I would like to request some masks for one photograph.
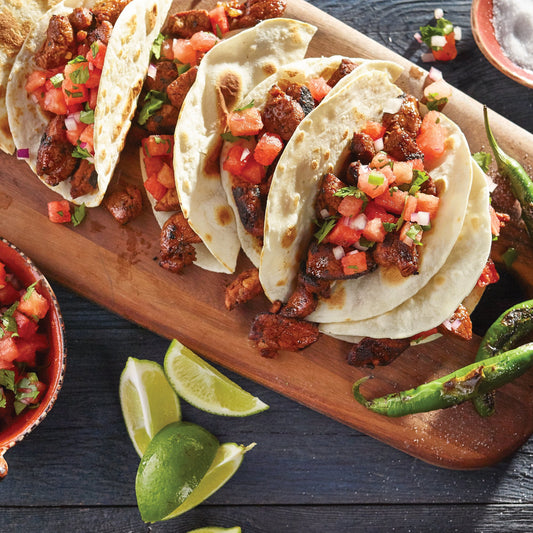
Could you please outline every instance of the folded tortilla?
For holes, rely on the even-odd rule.
[[[178,196],[182,210],[192,228],[221,266],[220,270],[229,273],[234,272],[240,245],[234,216],[221,183],[219,165],[220,153],[223,142],[220,136],[225,130],[227,114],[244,95],[266,78],[278,71],[281,65],[303,58],[316,27],[290,19],[278,18],[264,21],[255,26],[219,43],[203,57],[199,67],[195,83],[189,91],[183,103],[175,133],[174,156],[174,171]]]
[[[298,136],[292,139],[290,149],[284,151],[273,177],[266,211],[264,244],[260,267],[260,279],[267,296],[271,301],[286,301],[294,288],[300,264],[314,231],[314,206],[321,178],[327,172],[337,173],[346,158],[353,133],[361,130],[368,121],[381,121],[385,104],[403,93],[402,89],[393,84],[389,72],[371,70],[360,74],[340,91],[329,99],[326,105],[320,106],[300,124]],[[453,247],[463,226],[472,180],[472,170],[468,145],[464,136],[456,125],[443,116],[441,122],[447,130],[446,152],[430,173],[440,192],[439,212],[432,229],[424,235],[424,242],[420,252],[419,275],[402,278],[396,268],[380,268],[359,278],[335,282],[330,299],[320,299],[317,309],[307,318],[311,321],[324,323],[328,322],[358,321],[382,314],[398,306],[423,288],[443,266]]]
[[[153,41],[158,34],[171,4],[171,0],[132,0],[123,10],[115,23],[108,45],[97,97],[94,126],[95,169],[98,175],[98,184],[95,192],[73,199],[70,194],[70,180],[66,180],[55,186],[48,185],[42,176],[38,176],[44,184],[75,204],[85,203],[87,207],[99,206],[111,179],[126,137],[149,64],[150,49]],[[19,149],[29,149],[28,165],[36,172],[37,155],[41,138],[50,119],[49,115],[31,100],[25,89],[26,77],[37,68],[33,58],[46,39],[46,31],[51,15],[68,15],[76,7],[93,7],[97,1],[65,0],[50,10],[38,20],[26,39],[16,59],[9,77],[6,98],[9,122],[15,145]]]

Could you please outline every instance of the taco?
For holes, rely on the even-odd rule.
[[[204,30],[191,34],[173,33],[176,19],[185,20],[184,14],[170,16],[163,29],[166,34],[160,37],[161,57],[168,58],[152,63],[147,80],[145,103],[140,110],[139,118],[144,128],[155,134],[144,139],[141,154],[141,164],[145,186],[156,217],[161,228],[161,266],[175,272],[181,272],[184,266],[192,262],[206,269],[226,273],[233,272],[240,247],[232,213],[223,194],[215,164],[216,154],[207,157],[215,171],[206,182],[199,182],[197,191],[192,191],[188,184],[206,171],[211,171],[201,159],[210,151],[209,143],[214,142],[216,151],[221,141],[219,135],[225,128],[225,115],[221,107],[240,97],[286,62],[302,58],[316,29],[308,24],[281,18],[269,19],[219,42],[207,52],[192,49],[194,57],[181,56],[183,46],[196,46],[196,36],[201,34],[201,42],[207,42],[209,33]],[[211,221],[197,220],[198,209],[211,217]],[[180,149],[172,149],[174,129],[177,144],[191,143]],[[178,49],[178,56],[169,61],[168,48]],[[241,19],[235,19],[226,26],[245,25]],[[203,20],[199,14],[195,12],[196,20]],[[201,199],[200,208],[193,205]],[[176,182],[182,183],[182,188],[176,186]]]
[[[371,61],[333,56],[318,58],[308,58],[285,66],[256,87],[237,104],[236,110],[228,116],[228,131],[224,135],[225,141],[221,154],[221,179],[236,220],[237,229],[242,248],[255,267],[259,267],[263,240],[264,212],[268,197],[269,181],[275,170],[277,162],[283,150],[293,136],[298,134],[298,124],[319,105],[341,89],[361,69],[388,69],[394,78],[401,74],[401,68],[393,63],[382,61]]]
[[[279,322],[305,319],[313,323],[327,323],[330,331],[339,327],[330,323],[358,323],[382,316],[418,294],[430,281],[438,285],[449,278],[442,270],[459,237],[467,211],[473,176],[468,145],[458,127],[440,113],[432,111],[421,117],[417,100],[394,85],[386,72],[370,71],[362,73],[300,124],[298,136],[283,153],[273,176],[266,213],[264,245],[261,258],[260,279],[268,299],[284,303],[278,309]],[[475,284],[480,273],[477,267],[487,261],[490,225],[486,214],[475,218],[483,235],[482,245],[474,245],[470,251],[475,266],[455,295],[443,299],[438,313],[450,318],[460,303],[466,288]],[[276,320],[269,316],[254,320],[251,336],[263,350],[275,349],[274,337]],[[426,318],[410,313],[395,331],[400,336],[426,331]],[[434,308],[428,322],[437,320]],[[465,230],[470,240],[478,237]],[[486,196],[482,202],[489,211]]]
[[[151,43],[157,35],[171,4],[170,0],[120,0],[86,1],[66,0],[53,8],[37,21],[17,57],[10,75],[6,95],[9,123],[16,147],[26,156],[27,162],[43,183],[69,201],[93,207],[100,204],[111,179],[128,131],[148,65]]]

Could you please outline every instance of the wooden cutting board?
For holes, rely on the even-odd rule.
[[[46,203],[58,197],[38,182],[25,163],[7,155],[0,154],[0,235],[10,240],[32,257],[47,275],[89,299],[167,338],[177,338],[203,356],[331,417],[423,460],[446,468],[469,469],[491,465],[517,449],[533,433],[533,374],[529,373],[497,392],[497,414],[486,420],[478,417],[470,404],[436,412],[391,419],[369,412],[353,399],[351,389],[353,382],[364,375],[372,374],[377,378],[364,385],[363,392],[370,397],[408,388],[448,373],[473,361],[479,338],[467,343],[448,338],[410,349],[390,366],[368,371],[348,366],[345,360],[350,345],[325,337],[301,353],[282,353],[275,359],[262,359],[247,340],[250,322],[256,313],[267,308],[266,299],[260,299],[231,312],[224,309],[224,288],[233,277],[190,267],[181,276],[170,273],[157,266],[159,229],[146,202],[143,214],[125,227],[120,227],[104,208],[92,209],[80,227],[52,224],[47,220]],[[291,0],[287,15],[317,25],[319,30],[310,47],[309,55],[339,54],[394,60],[405,66],[405,73],[398,83],[407,90],[419,95],[424,73],[411,63],[303,1]],[[446,109],[448,115],[464,128],[473,152],[486,146],[480,104],[456,90]],[[526,165],[527,153],[533,153],[533,136],[494,113],[491,119],[494,132],[504,148]],[[511,226],[494,248],[493,255],[497,260],[511,243],[520,252],[514,269],[529,287],[533,286],[531,277],[532,251],[524,232]],[[122,156],[116,178],[141,184],[135,143],[130,139]],[[184,10],[190,5],[181,1],[178,6]],[[247,263],[241,258],[239,268]],[[514,139],[511,146],[505,139]]]

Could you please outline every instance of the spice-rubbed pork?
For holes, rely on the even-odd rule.
[[[389,267],[393,266],[397,267],[403,277],[406,277],[418,273],[418,250],[417,246],[410,246],[400,240],[396,233],[388,233],[383,243],[377,243],[374,251],[373,258],[379,266],[385,267]]]
[[[125,224],[140,214],[142,210],[142,198],[140,190],[136,187],[128,185],[121,189],[117,190],[107,196],[104,202],[106,207],[115,219],[121,224]]]
[[[263,290],[259,278],[259,273],[258,269],[254,267],[244,271],[226,288],[225,295],[225,307],[229,310],[231,310],[243,303],[247,302],[263,293]]]
[[[382,366],[387,365],[393,361],[410,346],[410,339],[374,339],[369,337],[365,337],[358,343],[353,345],[348,355],[348,363],[353,366],[373,368],[376,366]]]
[[[292,98],[276,85],[274,85],[269,92],[267,100],[261,114],[262,120],[266,131],[279,135],[285,141],[289,140],[300,123],[305,117],[305,113],[298,101]]]

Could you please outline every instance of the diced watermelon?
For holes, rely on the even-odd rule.
[[[369,202],[364,212],[368,220],[371,220],[375,218],[379,218],[383,222],[395,223],[398,219],[392,214],[387,212],[384,207],[377,204],[375,200]]]
[[[361,237],[362,231],[354,228],[350,224],[349,217],[342,217],[326,237],[323,242],[327,242],[345,247],[353,246]]]
[[[411,215],[416,212],[417,208],[417,199],[415,196],[411,195],[407,195],[404,206],[404,209],[402,213],[403,218],[406,222],[411,220]]]
[[[439,50],[432,49],[432,53],[435,59],[439,61],[449,61],[455,59],[457,55],[457,50],[455,40],[455,35],[453,31],[445,35],[446,41],[446,45]]]
[[[363,166],[359,168],[357,187],[371,198],[375,198],[387,192],[389,184],[386,176],[378,170]]]
[[[251,153],[250,150],[241,143],[235,143],[230,149],[223,164],[223,169],[229,172],[235,176],[241,176],[244,169],[246,165],[248,159]]]
[[[173,57],[177,60],[183,64],[195,65],[197,56],[196,51],[191,44],[190,40],[186,39],[174,39],[172,48],[173,52]]]
[[[47,299],[43,296],[34,288],[34,289],[27,291],[20,300],[17,310],[26,315],[27,317],[32,318],[41,319],[45,317],[49,309],[50,305]]]
[[[368,240],[374,242],[383,242],[385,239],[387,233],[383,225],[383,221],[378,218],[374,218],[368,221],[361,235]]]
[[[150,136],[142,140],[142,144],[145,155],[150,157],[165,156],[172,155],[173,151],[173,135],[150,135]]]
[[[70,206],[69,202],[66,200],[56,200],[48,203],[48,216],[51,222],[58,223],[63,223],[70,222],[71,219]]]
[[[368,269],[367,262],[366,253],[362,251],[353,251],[348,253],[342,257],[341,261],[343,268],[344,274],[348,276],[355,275],[365,271]]]
[[[6,283],[5,287],[0,288],[0,304],[6,306],[11,305],[18,300],[19,296],[19,292],[15,289],[11,283]]]
[[[381,123],[373,121],[368,121],[362,130],[362,132],[370,136],[374,141],[378,139],[382,138],[385,133],[386,129]]]
[[[429,212],[431,221],[436,217],[438,210],[440,199],[436,196],[423,193],[417,193],[417,210],[422,211]]]
[[[363,199],[357,198],[353,196],[345,196],[341,201],[338,208],[339,213],[344,216],[357,216],[362,210],[364,202]]]
[[[241,136],[250,136],[257,135],[263,127],[260,111],[256,108],[252,107],[240,111],[236,111],[229,114],[227,122],[231,134],[238,137]]]
[[[157,201],[161,200],[166,193],[168,189],[164,185],[159,182],[157,178],[157,174],[153,174],[144,182],[144,186],[147,192],[151,194],[153,198]]]
[[[81,143],[86,143],[87,146],[85,148],[92,154],[94,154],[94,145],[93,147],[94,139],[94,124],[88,124],[81,133],[79,139]]]
[[[395,182],[397,185],[406,184],[410,184],[413,178],[413,165],[408,161],[398,161],[394,162],[392,170],[395,178]]]
[[[102,70],[103,68],[106,52],[107,50],[107,46],[99,40],[95,41],[86,55],[86,59],[96,67],[97,69]],[[96,52],[96,54],[93,53]]]
[[[190,39],[190,43],[194,50],[201,52],[206,52],[210,50],[218,41],[217,36],[210,32],[200,31],[192,35]]]
[[[162,167],[158,173],[157,172],[157,177],[158,181],[168,189],[174,188],[175,184],[174,173],[172,167],[166,163],[163,163]]]
[[[209,12],[209,16],[214,34],[218,36],[223,35],[229,31],[229,22],[223,5],[220,5],[213,9]]]
[[[36,70],[31,73],[28,77],[26,81],[25,88],[28,93],[32,93],[37,90],[44,86],[47,79],[47,72],[45,71]]]
[[[369,165],[370,168],[380,169],[387,166],[390,166],[391,162],[396,161],[391,157],[386,152],[380,151],[373,158]]]
[[[379,196],[375,198],[376,205],[383,207],[386,211],[400,215],[403,211],[405,200],[408,194],[407,192],[396,189],[390,189],[390,190]]]
[[[331,88],[327,83],[325,79],[321,77],[309,79],[306,84],[315,102],[319,102],[330,92]]]
[[[279,135],[267,132],[262,135],[257,144],[254,150],[254,157],[256,161],[262,165],[267,166],[273,163],[276,158],[283,148],[283,141]]]
[[[160,171],[165,161],[168,164],[172,164],[169,157],[150,157],[143,154],[143,161],[147,177],[152,175],[156,174]]]
[[[83,62],[75,63],[68,63],[65,65],[64,78],[61,89],[63,93],[66,104],[70,105],[78,103],[83,103],[87,101],[89,95],[87,86],[85,84],[86,80],[89,76],[89,63],[86,61]],[[76,81],[79,79],[84,81]]]
[[[52,113],[59,115],[63,115],[67,113],[67,104],[62,89],[58,88],[52,88],[44,94],[44,97],[42,105],[43,109]]]
[[[13,315],[15,319],[17,326],[17,333],[21,339],[27,339],[33,336],[37,332],[38,326],[38,322],[27,316],[23,313],[17,310]]]
[[[0,361],[10,363],[18,358],[19,355],[16,340],[15,342],[15,337],[9,336],[3,336],[0,340]]]
[[[445,151],[446,131],[444,127],[440,122],[440,113],[437,111],[430,111],[423,119],[419,135],[416,140],[418,146],[424,155],[424,163],[431,165],[443,155]]]
[[[46,335],[41,333],[37,333],[29,339],[17,339],[17,345],[18,353],[17,362],[25,363],[31,367],[35,367],[37,363],[37,352],[45,351],[48,347],[48,340]]]
[[[266,171],[265,167],[256,161],[253,157],[248,157],[246,163],[246,164],[242,170],[241,177],[250,183],[257,184],[261,183],[266,175]]]

